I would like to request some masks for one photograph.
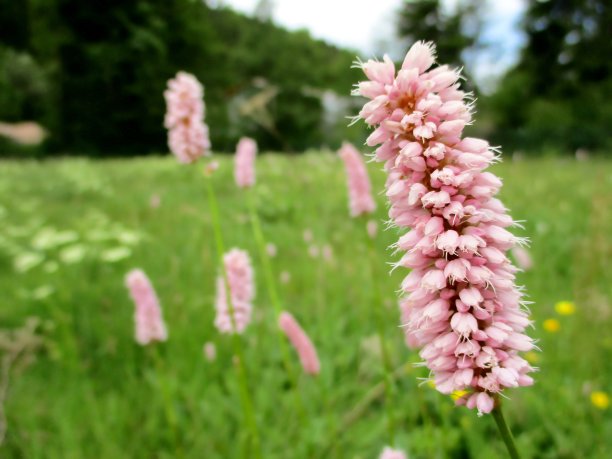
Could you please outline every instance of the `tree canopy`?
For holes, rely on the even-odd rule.
[[[43,152],[106,155],[138,154],[166,150],[166,135],[162,125],[165,108],[162,94],[168,79],[181,69],[193,73],[204,84],[207,118],[215,151],[231,151],[241,135],[255,136],[262,149],[298,151],[323,145],[336,146],[344,139],[364,139],[363,126],[346,127],[345,116],[355,114],[359,102],[348,97],[352,85],[362,78],[359,70],[350,67],[357,54],[312,38],[306,30],[288,31],[273,23],[274,0],[260,0],[253,18],[200,0],[107,0],[98,3],[73,0],[0,0],[0,121],[38,120],[51,134]],[[608,101],[612,92],[612,33],[612,8],[607,0],[529,0],[522,24],[526,42],[516,65],[506,73],[493,95],[479,97],[476,134],[485,135],[508,150],[572,152],[577,149],[612,150],[612,105]],[[483,8],[487,2],[464,0],[448,3],[441,0],[412,0],[403,2],[396,14],[397,42],[408,46],[418,39],[435,41],[440,62],[463,67],[466,55],[482,48]],[[478,92],[469,74],[467,89]],[[0,151],[6,152],[9,146],[0,138]]]
[[[531,0],[523,21],[523,27],[527,37],[527,42],[515,67],[510,70],[500,83],[497,93],[491,99],[492,113],[496,127],[496,136],[500,142],[521,148],[542,149],[560,149],[572,152],[577,149],[612,149],[612,104],[608,101],[612,95],[612,36],[610,28],[612,24],[612,8],[607,0],[552,0],[543,2]]]
[[[214,148],[221,150],[232,149],[238,137],[246,134],[256,136],[263,148],[297,150],[339,140],[325,135],[321,125],[323,121],[323,107],[320,94],[329,90],[347,96],[359,73],[349,69],[356,54],[314,39],[305,31],[290,32],[267,21],[251,18],[225,8],[212,8],[205,3],[188,0],[106,0],[103,7],[76,0],[0,0],[3,10],[7,4],[20,18],[0,35],[1,53],[20,52],[31,60],[47,90],[43,97],[24,92],[16,110],[15,100],[0,102],[0,119],[15,120],[34,118],[50,128],[52,146],[56,149],[114,155],[165,149],[165,134],[162,123],[165,108],[162,94],[167,80],[180,69],[193,73],[205,84],[207,115]],[[26,80],[37,77],[31,71],[25,75],[0,76],[0,88],[9,86],[12,92]],[[15,67],[0,53],[0,68]],[[251,103],[258,103],[257,111],[248,110]],[[26,109],[33,104],[37,106],[36,110]]]

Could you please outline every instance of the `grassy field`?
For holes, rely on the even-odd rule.
[[[201,167],[180,166],[171,158],[100,161],[73,159],[45,162],[0,162],[0,350],[3,354],[3,376],[0,388],[8,429],[0,451],[1,458],[241,458],[243,425],[229,339],[214,329],[215,250]],[[317,345],[323,366],[319,378],[300,376],[299,389],[306,406],[306,416],[296,416],[275,333],[275,321],[263,283],[248,220],[244,195],[234,186],[230,158],[223,158],[214,179],[220,202],[226,246],[248,249],[254,259],[258,286],[255,321],[246,332],[246,360],[266,458],[375,458],[387,442],[383,401],[380,396],[381,368],[373,321],[372,289],[363,224],[348,217],[344,170],[340,160],[331,154],[311,154],[294,157],[263,155],[258,159],[257,202],[266,238],[278,248],[273,261],[284,306],[298,318]],[[526,228],[517,232],[532,239],[533,269],[519,276],[530,294],[541,353],[530,353],[529,360],[539,367],[535,386],[507,392],[506,414],[524,458],[603,458],[612,455],[612,409],[592,403],[593,392],[612,393],[612,162],[544,159],[502,163],[493,169],[505,180],[501,198]],[[379,195],[377,251],[386,320],[386,336],[397,372],[398,395],[393,405],[400,426],[398,444],[413,458],[504,458],[506,453],[491,417],[478,418],[473,411],[454,407],[451,399],[420,383],[427,371],[411,364],[419,361],[418,355],[404,346],[396,304],[396,292],[404,272],[385,273],[393,255],[385,248],[397,238],[395,230],[382,231],[385,209],[384,196]],[[162,302],[171,337],[164,345],[142,348],[133,341],[133,307],[123,283],[124,274],[135,266],[149,273]],[[575,314],[559,315],[554,308],[559,301],[575,302]],[[201,347],[208,341],[216,343],[217,360],[205,360]],[[382,190],[385,175],[373,164],[370,171],[377,191]],[[304,241],[304,232],[312,232],[313,242]]]

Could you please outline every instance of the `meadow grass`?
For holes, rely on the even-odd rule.
[[[37,337],[12,364],[4,410],[8,428],[0,453],[1,458],[241,458],[245,431],[232,361],[232,341],[214,328],[215,249],[202,167],[179,166],[171,157],[142,159],[94,161],[81,159],[0,162],[0,326],[4,331],[22,327],[30,316],[38,318]],[[393,409],[398,431],[396,444],[409,452],[411,458],[505,458],[506,452],[491,416],[477,417],[473,411],[454,407],[453,401],[419,380],[427,377],[426,369],[414,366],[419,356],[404,345],[395,296],[405,270],[379,277],[384,304],[373,305],[368,252],[362,221],[349,218],[343,164],[332,154],[314,152],[298,156],[262,155],[257,160],[256,204],[266,241],[276,244],[278,255],[272,260],[276,277],[291,278],[278,286],[283,306],[297,317],[318,348],[323,370],[317,379],[302,374],[297,382],[307,414],[297,417],[275,332],[276,322],[256,253],[244,194],[234,186],[230,158],[219,156],[220,168],[214,175],[226,246],[248,249],[254,259],[258,289],[254,322],[245,335],[247,367],[265,458],[375,458],[387,441],[379,347],[373,313],[375,307],[383,307],[386,339],[397,384]],[[593,391],[611,392],[612,222],[612,162],[603,160],[538,159],[504,163],[493,168],[504,180],[501,197],[515,219],[526,221],[516,234],[530,237],[534,268],[518,277],[529,293],[541,353],[529,353],[530,362],[539,367],[535,387],[506,391],[505,413],[524,458],[604,458],[612,451],[612,411],[591,404]],[[150,348],[139,347],[133,340],[133,307],[124,285],[124,274],[134,266],[144,269],[156,287],[169,329],[169,342]],[[376,216],[380,226],[375,248],[382,274],[395,259],[387,248],[399,236],[395,229],[383,231],[386,209],[384,196],[379,195]],[[383,190],[384,175],[377,164],[369,164],[375,192]],[[563,300],[575,302],[576,312],[560,316],[553,306]],[[217,359],[206,361],[201,348],[209,340],[217,345]],[[0,336],[0,351],[9,356],[15,340]],[[542,325],[547,318],[557,320],[558,331],[547,331]],[[304,230],[313,231],[314,242],[304,242]]]

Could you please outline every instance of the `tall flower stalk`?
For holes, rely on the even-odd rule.
[[[140,345],[149,347],[157,372],[164,405],[166,419],[170,428],[177,450],[177,455],[182,455],[178,439],[178,423],[174,408],[170,389],[167,380],[164,375],[168,372],[155,344],[167,341],[168,337],[167,327],[163,318],[161,306],[153,285],[147,275],[141,269],[133,269],[125,275],[125,284],[129,291],[135,306],[134,320],[135,330],[135,341]]]
[[[386,447],[382,452],[379,458],[380,459],[407,459],[406,455],[403,451],[399,450],[391,449],[393,448]]]
[[[184,72],[178,72],[176,76],[168,82],[168,89],[164,92],[167,108],[164,124],[168,131],[168,146],[179,162],[184,163],[193,163],[201,156],[209,154],[210,146],[208,127],[204,122],[205,108],[203,100],[204,89],[195,76]]]
[[[499,157],[486,141],[462,136],[464,127],[471,121],[472,104],[465,93],[459,89],[460,72],[443,65],[430,70],[435,60],[434,44],[417,42],[408,52],[399,71],[387,56],[380,62],[370,60],[360,65],[369,80],[360,83],[354,92],[369,99],[358,116],[375,129],[367,140],[369,146],[379,145],[375,153],[375,159],[383,163],[387,173],[386,192],[391,204],[389,215],[395,226],[411,229],[394,246],[404,255],[396,265],[412,269],[401,284],[404,295],[401,304],[408,345],[421,348],[420,354],[430,371],[437,390],[448,395],[456,390],[466,392],[456,403],[478,410],[479,415],[500,409],[499,395],[505,388],[532,385],[533,379],[527,374],[534,370],[518,353],[534,348],[533,340],[523,332],[530,323],[522,291],[515,283],[515,268],[506,255],[507,251],[523,241],[505,229],[516,224],[496,196],[502,181],[485,169]]]
[[[272,265],[256,207],[254,192],[255,178],[255,161],[257,150],[257,143],[251,138],[242,138],[238,144],[235,159],[234,174],[237,186],[244,190],[248,209],[252,232],[256,243],[259,257],[263,270],[266,288],[273,307],[276,320],[279,320],[283,310]],[[281,329],[277,328],[278,343],[282,357],[283,365],[290,383],[293,389],[295,408],[298,415],[303,419],[305,415],[304,407],[298,387],[297,378],[292,364],[290,351]]]
[[[255,458],[260,459],[263,457],[261,451],[261,444],[258,427],[255,415],[253,403],[251,399],[242,341],[240,333],[231,333],[234,352],[237,357],[236,367],[239,380],[242,405],[246,421],[251,433]],[[225,265],[224,260],[225,246],[223,240],[221,228],[217,201],[211,177],[206,177],[208,193],[209,205],[211,213],[215,238],[217,252],[221,269],[231,324],[233,330],[238,330],[229,277]]]
[[[215,325],[220,332],[226,334],[235,333],[242,334],[250,322],[252,314],[252,304],[255,294],[254,274],[248,252],[234,248],[223,256],[223,269],[227,274],[231,295],[232,313],[230,310],[223,276],[219,276],[217,280],[217,296],[215,305],[217,312],[215,320]]]
[[[205,108],[203,98],[203,88],[195,76],[179,71],[174,79],[169,80],[167,89],[164,93],[167,105],[167,110],[164,123],[168,130],[168,143],[171,150],[179,162],[193,164],[202,156],[209,156],[211,147],[208,135],[208,128],[204,121]],[[241,337],[238,333],[231,333],[234,353],[238,357],[235,365],[239,385],[241,404],[247,426],[250,432],[253,449],[250,455],[258,459],[262,458],[261,443],[253,403],[251,398],[242,342]],[[218,260],[220,264],[227,309],[229,314],[232,330],[239,329],[236,322],[230,283],[224,261],[225,248],[221,228],[217,201],[212,181],[211,175],[215,168],[212,164],[205,169],[205,180],[207,187],[209,204],[212,220]]]
[[[168,336],[166,325],[163,319],[161,307],[156,293],[149,279],[143,271],[139,269],[134,269],[127,274],[125,280],[126,285],[134,302],[135,308],[134,318],[135,330],[135,339],[137,343],[143,346],[147,345],[153,342],[163,342],[167,340]]]
[[[317,376],[320,372],[320,363],[316,349],[309,337],[294,317],[288,312],[285,311],[280,314],[278,322],[280,328],[285,334],[298,354],[302,366],[305,373]]]
[[[519,455],[512,433],[505,420],[505,418],[501,409],[501,402],[498,396],[496,396],[496,402],[495,407],[492,412],[495,421],[499,431],[505,444],[511,459],[520,459],[520,455]]]
[[[363,158],[357,149],[348,142],[344,142],[338,153],[345,165],[347,177],[347,185],[349,200],[349,210],[352,217],[359,218],[362,222],[367,246],[370,274],[373,285],[372,301],[375,307],[374,316],[383,365],[385,392],[385,408],[390,445],[395,444],[395,419],[393,407],[393,398],[395,390],[395,383],[392,376],[393,370],[384,334],[383,302],[377,269],[378,263],[375,246],[375,235],[376,231],[375,222],[367,220],[369,216],[377,207],[371,193],[371,184]]]

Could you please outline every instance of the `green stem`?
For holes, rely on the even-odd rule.
[[[332,429],[328,443],[326,447],[321,449],[318,458],[322,459],[326,458],[336,445],[348,431],[352,425],[362,417],[367,411],[371,404],[385,395],[386,391],[386,386],[385,381],[377,384],[364,394],[366,395],[355,404],[353,409],[344,416],[340,426]],[[409,364],[404,364],[393,370],[390,376],[393,381],[405,374]]]
[[[258,248],[260,260],[263,267],[265,281],[268,292],[274,311],[277,321],[282,311],[282,307],[276,284],[271,262],[267,252],[265,240],[256,208],[254,197],[254,190],[246,190],[251,225]],[[278,326],[276,327],[278,342],[281,351],[284,367],[292,387],[293,391],[297,414],[304,422],[305,413],[304,406],[298,388],[297,379],[291,363],[291,355],[288,347],[282,332]]]
[[[257,423],[251,398],[249,391],[248,377],[244,361],[245,361],[242,343],[240,335],[236,333],[232,333],[232,339],[234,352],[237,357],[236,367],[239,381],[242,406],[247,424],[250,430],[253,443],[255,458],[262,459],[261,445]],[[220,223],[218,206],[211,177],[206,177],[209,204],[212,220],[218,257],[221,267],[232,328],[236,330],[236,326],[234,310],[228,278],[223,258],[225,251]]]
[[[504,418],[501,406],[501,401],[499,397],[495,397],[495,406],[492,412],[494,418],[500,433],[508,451],[509,455],[513,459],[520,459],[520,457],[512,434]]]
[[[385,408],[387,420],[387,426],[390,444],[395,445],[395,419],[392,402],[395,390],[395,384],[392,376],[393,370],[389,353],[384,336],[383,305],[382,294],[380,284],[377,273],[377,261],[375,243],[374,239],[365,232],[368,248],[369,256],[370,272],[373,288],[373,300],[375,325],[377,330],[383,365],[385,393]],[[364,230],[367,225],[367,218],[361,219],[364,224]]]
[[[162,394],[166,419],[170,427],[175,445],[177,449],[177,457],[182,457],[183,455],[181,445],[179,444],[178,429],[178,421],[173,406],[171,394],[166,377],[166,371],[156,343],[150,345],[152,348],[153,359],[155,363],[157,374],[158,383],[159,383]]]

